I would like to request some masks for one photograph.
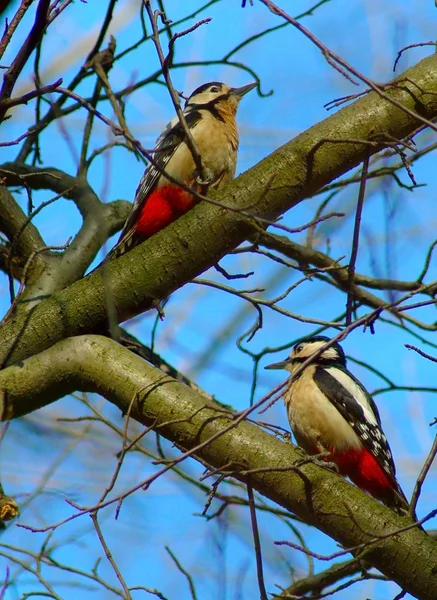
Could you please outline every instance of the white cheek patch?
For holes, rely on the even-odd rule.
[[[334,360],[339,358],[338,354],[335,348],[334,347],[330,347],[322,353],[320,358],[330,360],[330,359]],[[321,347],[327,343],[323,342],[320,346]]]
[[[341,384],[352,396],[361,407],[362,407],[366,421],[378,427],[378,421],[373,411],[363,390],[343,371],[334,367],[325,367],[325,370]]]

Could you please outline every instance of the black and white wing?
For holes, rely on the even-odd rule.
[[[395,476],[395,467],[391,451],[387,440],[382,430],[379,412],[371,396],[358,380],[345,370],[335,367],[325,367],[317,366],[314,373],[314,380],[322,392],[332,403],[353,429],[366,449],[372,453],[396,487],[398,488]]]
[[[151,193],[154,189],[160,177],[165,170],[168,163],[185,137],[183,129],[177,115],[166,127],[157,139],[152,156],[153,162],[148,165],[140,181],[136,191],[135,197],[131,211],[126,221],[117,243],[108,255],[108,258],[116,256],[125,252],[130,246],[130,238],[132,238],[135,231],[135,225]],[[192,130],[202,117],[199,111],[189,107],[183,112],[189,129]]]

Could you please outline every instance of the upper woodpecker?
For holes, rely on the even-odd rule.
[[[205,189],[217,189],[231,181],[235,174],[239,138],[236,123],[236,112],[241,98],[255,87],[256,82],[239,88],[232,88],[221,82],[210,82],[199,87],[193,92],[186,102],[183,113],[197,149],[201,157],[202,167],[207,176],[207,182],[201,182],[193,157],[185,141],[184,131],[177,116],[169,123],[157,140],[153,153],[154,163],[148,166],[138,186],[133,206],[116,245],[109,254],[107,258],[113,258],[121,255],[167,226],[195,205],[198,201],[191,193],[174,183],[174,179],[199,192],[205,193]],[[167,173],[172,179],[167,178]]]
[[[398,512],[407,512],[408,503],[396,479],[394,462],[390,448],[382,429],[379,413],[375,402],[363,386],[347,369],[344,351],[337,342],[323,350],[330,338],[317,336],[305,340],[295,345],[288,360],[265,367],[271,369],[286,369],[293,375],[284,396],[289,421],[297,442],[308,454],[329,453],[324,459],[336,463],[341,474],[350,478],[356,485]],[[318,351],[320,352],[295,378],[292,373]]]

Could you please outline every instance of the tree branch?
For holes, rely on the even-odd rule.
[[[50,349],[23,362],[0,372],[0,385],[3,390],[3,419],[16,418],[75,390],[98,392],[142,424],[153,428],[191,455],[219,470],[232,459],[237,466],[244,456],[244,471],[235,470],[232,476],[246,483],[249,471],[252,485],[261,493],[337,540],[346,549],[365,543],[363,558],[412,594],[424,600],[434,600],[437,587],[437,574],[434,567],[437,561],[437,543],[417,528],[389,535],[409,525],[408,517],[402,518],[332,472],[310,463],[296,467],[303,457],[297,448],[224,410],[222,405],[208,400],[149,365],[112,340],[99,336],[83,336],[64,340]]]
[[[171,225],[125,255],[105,266],[105,280],[100,270],[40,303],[28,318],[22,314],[5,325],[0,333],[1,362],[22,359],[46,348],[67,336],[101,330],[107,326],[107,314],[105,285],[108,280],[119,321],[125,320],[153,307],[159,301],[219,261],[221,257],[245,240],[253,231],[253,221],[258,218],[271,220],[309,197],[318,189],[362,161],[367,152],[374,153],[380,149],[374,138],[375,129],[399,140],[415,131],[417,123],[403,111],[375,93],[370,93],[287,143],[211,198],[215,204],[205,201]],[[437,55],[432,55],[402,75],[402,88],[393,83],[387,92],[413,110],[419,103],[430,119],[437,117]],[[351,143],[349,139],[364,140]],[[330,138],[337,141],[333,144],[329,143]]]
[[[5,103],[10,97],[17,79],[30,56],[40,42],[48,23],[48,17],[50,6],[50,0],[39,0],[38,6],[36,12],[34,24],[13,62],[4,75],[2,87],[0,91],[0,122],[2,121],[9,107]]]
[[[126,201],[117,201],[107,204],[102,203],[89,184],[85,176],[74,177],[60,170],[50,167],[43,169],[21,163],[5,163],[0,166],[0,175],[7,186],[26,186],[34,190],[49,189],[73,201],[76,205],[83,219],[83,224],[70,245],[62,255],[56,255],[56,263],[53,268],[46,271],[34,286],[27,288],[22,299],[27,300],[31,297],[48,295],[73,283],[82,277],[88,267],[106,240],[121,228],[131,208],[131,204]],[[9,237],[6,227],[12,227],[10,215],[3,210],[2,215],[8,215],[2,230],[3,220],[0,216],[0,230],[4,231]],[[33,225],[29,224],[23,232],[27,233],[37,231]]]
[[[0,185],[0,231],[5,234],[12,243],[19,232],[27,221],[26,215],[18,205],[6,187]],[[46,245],[38,230],[32,223],[28,223],[16,241],[16,247],[20,255],[26,258],[33,252]]]

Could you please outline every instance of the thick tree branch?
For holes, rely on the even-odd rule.
[[[149,308],[217,262],[225,254],[246,239],[252,231],[254,218],[273,219],[302,201],[320,188],[358,164],[367,152],[376,153],[384,144],[375,143],[375,131],[379,140],[405,137],[417,129],[417,122],[403,111],[375,93],[370,93],[297,137],[238,178],[229,186],[214,197],[222,206],[202,203],[176,222],[127,254],[105,266],[105,278],[100,270],[40,303],[29,317],[21,315],[5,325],[0,334],[1,362],[23,359],[50,346],[65,337],[106,328],[107,315],[105,285],[108,281],[119,320],[125,320]],[[407,71],[386,92],[413,111],[418,109],[430,119],[437,117],[437,56],[433,55]]]
[[[53,256],[53,268],[47,269],[35,284],[26,289],[22,299],[27,301],[31,297],[39,297],[48,295],[67,286],[78,280],[84,273],[106,240],[122,227],[131,207],[130,203],[121,200],[106,204],[102,203],[88,182],[85,176],[74,177],[60,170],[50,167],[43,169],[21,163],[5,163],[0,166],[0,175],[7,186],[26,186],[33,190],[48,189],[62,195],[75,203],[83,219],[83,223],[79,231],[69,246],[62,255],[58,254]],[[8,233],[4,228],[13,226],[6,222],[11,220],[5,211],[5,221],[3,232]],[[34,226],[29,224],[24,231],[28,235],[36,230]],[[0,219],[1,226],[4,219]]]
[[[274,600],[284,599],[285,600],[295,597],[300,597],[311,592],[312,596],[319,594],[324,591],[327,587],[331,586],[341,580],[367,568],[364,563],[355,559],[340,562],[333,565],[324,571],[304,578],[297,581],[287,588],[280,594],[273,596]]]
[[[33,252],[46,245],[38,230],[31,222],[24,226],[27,221],[26,215],[18,205],[11,194],[5,186],[0,185],[0,231],[5,234],[11,242],[15,241],[17,250],[20,256],[27,257]],[[21,234],[17,240],[16,237],[21,230]]]
[[[49,167],[43,169],[33,166],[18,162],[0,164],[0,173],[4,181],[7,186],[22,186],[24,181],[31,189],[37,190],[42,189],[48,189],[62,195],[66,198],[74,201],[82,216],[85,219],[87,215],[98,207],[101,203],[99,199],[87,181],[86,177],[74,177],[58,169]]]
[[[310,463],[296,467],[302,456],[299,450],[245,421],[239,421],[219,404],[211,401],[152,367],[112,340],[99,336],[83,336],[64,340],[50,349],[25,361],[0,372],[0,386],[3,391],[3,420],[18,417],[77,389],[102,394],[122,410],[146,426],[151,425],[167,438],[202,461],[218,470],[232,461],[236,466],[234,476],[245,483],[248,470],[253,488],[335,539],[346,549],[365,543],[363,558],[412,594],[424,600],[434,600],[437,578],[434,566],[437,562],[437,543],[423,532],[415,528],[384,538],[380,537],[402,529],[409,523],[408,518],[401,518],[332,472]]]

